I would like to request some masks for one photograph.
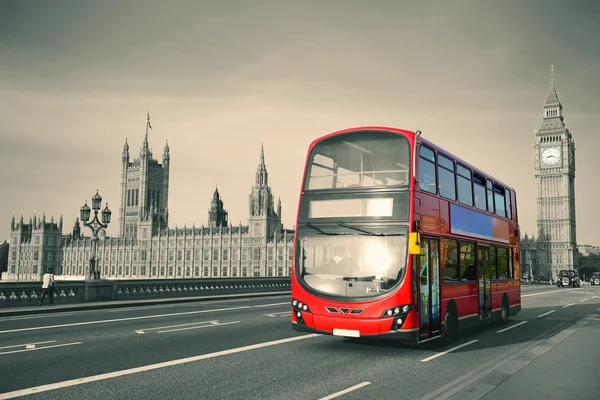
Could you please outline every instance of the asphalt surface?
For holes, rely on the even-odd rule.
[[[118,309],[77,311],[0,318],[0,399],[22,397],[34,399],[330,399],[420,399],[550,399],[555,398],[596,399],[600,390],[597,361],[600,357],[600,287],[586,287],[571,289],[532,285],[523,287],[523,310],[505,326],[487,326],[462,335],[454,343],[444,346],[434,340],[419,346],[405,345],[393,342],[309,335],[292,331],[290,319],[290,296],[155,305]]]

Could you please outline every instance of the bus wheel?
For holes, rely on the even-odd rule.
[[[442,327],[442,337],[445,343],[450,343],[455,337],[457,332],[458,326],[458,320],[456,310],[453,306],[447,308],[444,319],[444,323]]]
[[[501,315],[499,323],[502,325],[506,324],[508,320],[510,311],[507,299],[504,297],[502,301],[501,311]]]

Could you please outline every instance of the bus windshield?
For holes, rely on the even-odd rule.
[[[384,232],[377,235],[341,233],[329,233],[322,230],[314,231],[303,228],[298,234],[299,245],[296,253],[299,278],[309,287],[319,292],[335,296],[350,297],[368,297],[377,296],[392,289],[404,276],[407,253],[407,236],[404,229],[400,232],[386,237]]]
[[[410,162],[410,147],[408,139],[401,134],[383,131],[359,131],[334,136],[317,143],[312,150],[310,155],[305,190],[317,190],[330,189],[393,186],[404,186],[409,184]]]

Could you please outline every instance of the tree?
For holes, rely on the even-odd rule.
[[[0,243],[0,275],[8,269],[8,263],[9,247],[9,243],[6,241],[2,242],[4,243]]]
[[[600,272],[600,254],[590,254],[585,256],[578,252],[577,251],[576,255],[577,259],[577,267],[580,277],[582,278],[585,276],[586,279],[590,277],[593,272]]]

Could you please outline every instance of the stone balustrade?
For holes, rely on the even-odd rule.
[[[259,278],[215,278],[193,279],[158,279],[71,281],[56,281],[54,294],[56,304],[64,304],[84,302],[120,300],[133,300],[186,297],[205,295],[240,294],[259,292],[287,292],[291,290],[291,277],[261,277]],[[41,288],[41,282],[0,282],[0,308],[36,305],[43,292]]]

